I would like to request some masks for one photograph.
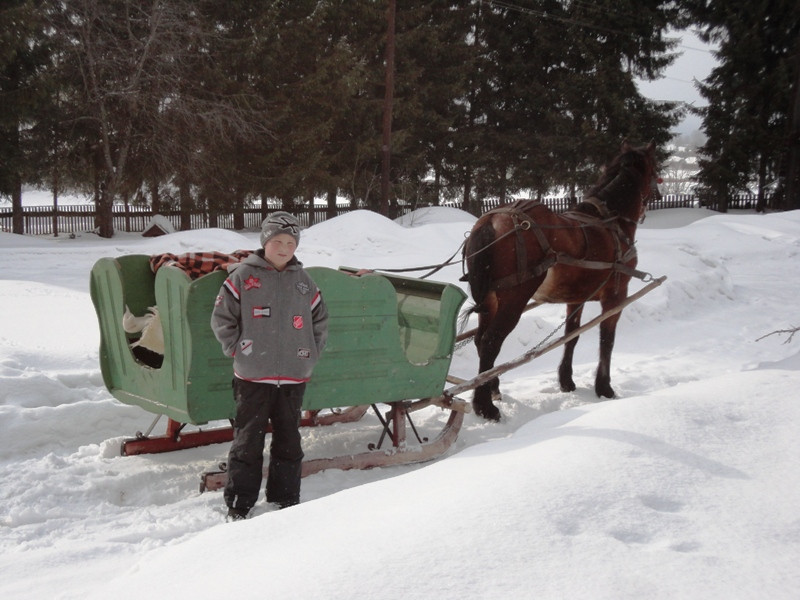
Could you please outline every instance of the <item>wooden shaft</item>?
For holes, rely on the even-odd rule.
[[[456,337],[456,343],[463,341],[472,337],[477,333],[477,327],[467,331],[460,334]],[[526,312],[544,303],[542,302],[535,301],[530,303],[523,309],[522,313]]]
[[[656,279],[634,294],[628,297],[617,306],[604,312],[576,330],[541,348],[534,348],[514,360],[504,363],[486,371],[471,379],[458,384],[445,391],[445,396],[452,396],[476,388],[490,380],[508,371],[513,369],[565,344],[586,331],[598,325],[605,320],[620,312],[627,306],[662,284],[666,279],[666,275]]]

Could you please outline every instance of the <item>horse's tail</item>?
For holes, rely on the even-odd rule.
[[[493,244],[495,240],[495,231],[490,219],[488,220],[470,233],[465,246],[464,253],[467,270],[466,276],[475,306],[471,308],[469,312],[480,312],[484,301],[491,289],[492,282],[491,277],[492,254]]]

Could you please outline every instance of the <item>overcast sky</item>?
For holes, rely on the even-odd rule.
[[[680,32],[682,40],[676,50],[681,54],[671,66],[666,70],[663,78],[652,82],[639,82],[641,93],[647,97],[656,100],[684,101],[697,107],[706,106],[706,101],[701,96],[694,84],[695,81],[702,81],[706,78],[717,63],[708,46],[701,41],[690,31]],[[689,114],[676,128],[679,133],[688,134],[700,128],[701,118]]]

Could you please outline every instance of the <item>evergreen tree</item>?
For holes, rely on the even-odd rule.
[[[31,124],[35,122],[36,115],[48,101],[44,91],[43,75],[49,56],[47,41],[42,32],[42,23],[35,3],[31,0],[13,0],[5,2],[0,12],[0,21],[4,25],[0,29],[0,138],[0,196],[10,197],[12,201],[12,232],[20,234],[24,232],[22,209],[22,184],[36,177],[40,164],[32,159],[34,151],[37,147],[31,135]]]
[[[669,105],[650,102],[637,91],[635,77],[649,79],[658,75],[675,59],[671,51],[677,42],[666,37],[667,28],[681,24],[681,15],[671,4],[650,0],[645,2],[574,2],[567,5],[564,14],[555,20],[568,44],[563,48],[562,68],[555,68],[555,90],[561,109],[556,129],[563,144],[555,148],[559,171],[570,175],[562,180],[574,195],[577,188],[584,187],[596,178],[598,169],[618,147],[622,139],[667,143],[670,138],[669,128],[677,123],[681,112]]]
[[[369,88],[366,65],[374,59],[375,36],[380,22],[380,12],[372,3],[323,1],[280,2],[262,7],[254,25],[249,72],[254,88],[268,108],[270,134],[255,143],[249,167],[255,192],[261,199],[278,198],[286,209],[308,203],[316,196],[332,192],[334,198],[338,189],[353,190],[359,163],[367,152],[363,149],[374,142],[375,119],[379,112],[373,102],[373,90]],[[372,44],[363,40],[370,35]]]
[[[700,92],[708,101],[708,107],[699,110],[708,142],[700,149],[703,155],[699,177],[702,192],[724,212],[730,193],[755,187],[759,198],[758,208],[763,210],[765,191],[770,188],[782,189],[793,162],[798,162],[797,153],[792,159],[792,126],[792,112],[797,100],[800,65],[800,17],[795,1],[786,0],[738,1],[698,0],[690,3],[693,13],[703,28],[702,37],[719,45],[716,55],[720,63],[705,82],[699,86]]]
[[[411,18],[420,23],[414,38],[406,40],[402,33],[398,56],[400,77],[397,84],[402,102],[409,90],[415,92],[417,111],[413,118],[405,117],[409,111],[400,106],[397,126],[408,130],[405,140],[416,148],[408,154],[422,158],[422,167],[417,167],[421,177],[419,185],[421,200],[438,204],[441,200],[456,200],[461,185],[463,172],[457,158],[464,146],[470,144],[469,133],[462,128],[468,120],[468,106],[465,100],[469,92],[470,77],[474,73],[476,54],[471,36],[474,29],[474,2],[429,2],[430,8],[421,19],[412,13]],[[406,29],[407,12],[403,9],[400,13],[401,32]],[[402,160],[403,152],[398,152]]]
[[[557,185],[574,187],[586,185],[625,137],[667,142],[670,126],[677,122],[678,110],[645,100],[636,89],[634,77],[655,77],[674,58],[669,51],[675,42],[665,38],[665,31],[671,24],[680,24],[680,12],[660,2],[559,2],[555,0],[539,0],[519,3],[485,2],[476,8],[473,42],[475,53],[470,89],[465,93],[468,115],[462,129],[465,134],[465,191],[464,206],[476,210],[469,190],[474,183],[479,198],[489,195],[505,199],[510,192],[526,189],[541,193]]]
[[[465,82],[466,64],[470,57],[467,45],[467,9],[462,2],[451,2],[447,0],[421,0],[398,3],[396,34],[395,84],[392,140],[392,180],[394,197],[410,204],[427,203],[438,204],[452,177],[447,170],[452,141],[450,134],[462,110],[459,102]]]
[[[189,210],[205,206],[212,220],[217,212],[234,210],[236,227],[243,225],[242,208],[254,199],[280,199],[286,208],[301,207],[319,196],[347,196],[355,206],[378,207],[381,161],[381,123],[385,73],[386,3],[369,0],[306,0],[270,2],[165,0],[151,4],[126,0],[18,0],[13,4],[48,20],[49,27],[33,26],[31,33],[47,31],[44,73],[32,72],[47,101],[13,121],[48,151],[36,157],[53,186],[71,180],[95,191],[102,235],[111,235],[111,203],[120,200],[151,203],[156,210],[165,200],[181,204],[183,227],[189,227]],[[552,0],[489,1],[409,0],[397,5],[391,176],[392,201],[431,202],[460,197],[465,208],[477,213],[485,197],[506,199],[526,188],[541,194],[555,186],[584,186],[624,137],[665,142],[674,113],[639,96],[632,78],[654,76],[672,59],[664,32],[679,16],[672,4],[654,0],[592,3]],[[35,46],[19,37],[15,43],[27,51]],[[2,128],[12,122],[4,104]],[[12,63],[6,52],[0,59],[3,68]],[[8,152],[15,146],[6,142],[0,152]]]

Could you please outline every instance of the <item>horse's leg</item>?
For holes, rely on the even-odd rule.
[[[488,420],[496,421],[500,421],[500,412],[493,402],[493,400],[499,392],[499,378],[496,377],[476,387],[473,396],[473,408],[476,414],[481,417]],[[479,349],[479,372],[482,373],[494,367],[494,362],[504,339],[494,336],[484,336],[484,344]]]
[[[599,355],[600,355],[595,382],[595,392],[598,397],[615,398],[615,393],[610,384],[610,369],[611,357],[614,345],[616,328],[621,313],[617,313],[604,321],[599,325],[600,333],[600,346]],[[601,303],[604,312],[618,303],[609,304]]]
[[[527,301],[535,289],[534,285],[526,285],[525,289],[515,288],[506,292],[499,292],[495,298],[495,302],[489,311],[480,314],[479,321],[479,331],[475,339],[479,357],[479,372],[484,373],[495,366],[495,362],[504,341],[517,324]],[[499,396],[499,378],[495,377],[475,388],[473,399],[473,407],[477,415],[489,420],[499,421],[501,415],[499,410],[492,401]]]
[[[490,310],[479,315],[478,331],[475,337],[475,342],[479,357],[479,374],[493,367],[497,353],[502,342],[498,345],[496,341],[497,335],[492,326],[496,320],[497,306],[495,302]],[[476,414],[488,420],[498,421],[500,417],[499,409],[492,402],[495,386],[499,389],[499,378],[494,378],[475,388],[473,399],[473,408]],[[497,345],[497,351],[493,350]],[[493,356],[489,359],[491,352]]]
[[[570,392],[575,391],[576,386],[573,380],[573,360],[574,350],[580,336],[578,336],[566,343],[562,359],[559,365],[558,371],[560,388],[563,392]],[[568,335],[580,327],[583,304],[568,304],[566,309],[567,311],[567,317],[565,329],[565,335]]]

